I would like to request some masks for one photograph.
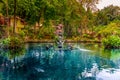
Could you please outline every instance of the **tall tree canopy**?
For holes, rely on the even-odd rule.
[[[96,24],[99,25],[106,25],[110,23],[112,21],[116,20],[116,19],[120,20],[120,7],[111,5],[107,7],[106,7],[103,9],[99,11],[98,12],[96,18]]]
[[[27,22],[30,24],[36,24],[34,23],[38,22],[38,24],[43,24],[45,26],[50,25],[48,24],[52,22],[53,25],[55,25],[59,23],[62,23],[65,27],[64,26],[65,34],[66,36],[71,37],[73,36],[71,35],[77,35],[79,34],[78,29],[86,28],[85,29],[85,30],[93,26],[92,24],[93,22],[93,12],[96,8],[96,4],[97,4],[99,0],[16,0],[16,16],[18,16],[22,18]],[[9,16],[12,16],[14,13],[14,7],[15,5],[14,0],[8,0],[8,8]],[[3,9],[2,13],[5,14],[6,12],[4,6]]]

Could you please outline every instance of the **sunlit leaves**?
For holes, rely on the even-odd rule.
[[[120,37],[118,36],[113,35],[108,37],[104,39],[103,38],[103,42],[102,40],[104,47],[105,45],[105,48],[109,49],[116,48],[120,48]]]
[[[114,22],[112,23],[111,21],[111,23],[107,25],[102,28],[103,27],[100,27],[98,28],[102,30],[98,31],[98,33],[105,36],[105,37],[113,35],[120,35],[120,26],[119,28],[120,24],[116,23],[118,22]]]

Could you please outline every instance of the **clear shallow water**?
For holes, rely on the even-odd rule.
[[[66,49],[62,51],[59,51],[57,48],[53,47],[52,47],[49,49],[45,48],[46,44],[26,44],[25,49],[26,50],[16,50],[12,51],[4,50],[0,50],[0,80],[120,80],[120,50],[114,50],[108,51],[110,50],[104,50],[97,44],[74,44],[72,45],[76,48],[72,50],[68,50]]]

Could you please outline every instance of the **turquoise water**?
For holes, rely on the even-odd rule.
[[[45,47],[50,45],[48,44],[26,44],[24,50],[0,50],[0,80],[120,80],[119,75],[120,77],[120,51],[119,49],[115,50],[103,50],[103,49],[100,44],[72,44],[74,48],[71,50],[66,49],[60,50],[53,46],[50,46],[50,48],[47,48]]]

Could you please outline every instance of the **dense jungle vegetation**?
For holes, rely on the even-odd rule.
[[[43,40],[45,39],[50,40],[54,40],[56,37],[55,30],[55,26],[57,26],[59,24],[63,24],[64,26],[64,36],[66,40],[83,41],[102,41],[106,47],[107,48],[120,47],[120,7],[111,5],[106,7],[103,9],[99,10],[96,6],[99,2],[99,0],[0,0],[0,18],[1,16],[0,23],[0,34],[1,40],[6,38],[11,38],[11,36],[17,37],[21,39],[25,41],[30,40]],[[24,28],[23,28],[18,32],[16,32],[17,27],[16,24],[16,17],[19,17],[24,23]],[[14,17],[13,26],[10,26],[9,20],[10,17]],[[3,19],[1,18],[4,17]],[[4,21],[4,25],[3,23]]]

